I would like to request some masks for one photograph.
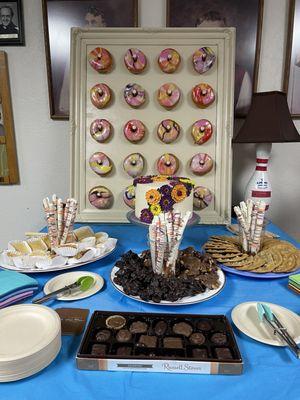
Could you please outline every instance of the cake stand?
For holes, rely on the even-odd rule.
[[[141,221],[135,216],[135,213],[133,209],[132,211],[130,211],[126,214],[128,221],[136,225],[147,227],[149,226],[149,224]],[[192,216],[187,223],[187,227],[190,227],[196,225],[200,222],[200,217],[198,214],[194,213],[193,212]]]

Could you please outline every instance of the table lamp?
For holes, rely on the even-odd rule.
[[[253,94],[251,106],[243,126],[233,139],[233,143],[256,143],[256,168],[246,187],[245,194],[245,199],[249,198],[254,201],[263,200],[266,204],[268,209],[271,201],[271,184],[268,176],[267,167],[272,145],[272,143],[295,142],[300,142],[300,135],[296,129],[291,117],[287,102],[286,93],[278,91],[272,91],[270,92],[262,92]]]

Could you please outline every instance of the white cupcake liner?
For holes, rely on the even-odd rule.
[[[73,257],[79,252],[79,248],[77,243],[76,246],[76,247],[71,246],[57,247],[53,248],[54,252],[58,255],[65,257]]]
[[[94,234],[93,229],[88,226],[84,226],[73,230],[73,234],[75,235],[77,239],[82,240],[84,238],[93,236]]]
[[[95,232],[96,244],[99,244],[103,243],[107,241],[109,237],[107,233],[105,232],[97,232],[96,234]]]
[[[81,240],[78,244],[79,251],[82,251],[91,247],[94,247],[96,243],[96,239],[93,235],[92,237],[88,237]]]
[[[40,250],[43,251],[47,251],[48,249],[48,247],[45,242],[44,242],[42,237],[32,237],[34,238],[27,239],[26,243],[27,242],[29,246],[30,247],[31,247],[30,245],[31,243],[39,241],[40,242],[39,244],[40,248],[32,249],[32,251]]]
[[[68,260],[68,264],[70,265],[79,263],[83,262],[87,262],[91,260],[95,257],[96,251],[96,249],[94,248],[90,248],[81,256],[83,257],[77,258],[69,258]]]

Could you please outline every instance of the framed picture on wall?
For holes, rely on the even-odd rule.
[[[69,95],[70,31],[71,27],[93,28],[98,27],[133,27],[138,25],[137,8],[137,0],[43,0],[44,31],[49,93],[50,115],[52,119],[68,120],[69,116]]]
[[[22,0],[6,1],[0,0],[0,46],[4,46],[13,45],[18,46],[25,45],[24,30],[23,13],[22,4]]]
[[[291,0],[290,4],[289,21],[288,27],[289,27],[287,43],[287,48],[285,72],[284,85],[284,89],[287,93],[288,102],[292,116],[292,117],[296,118],[300,118],[300,0]]]
[[[256,92],[260,51],[262,23],[263,19],[263,0],[250,0],[246,1],[236,0],[191,0],[187,1],[179,0],[167,0],[167,26],[172,27],[236,27],[236,54],[235,77],[235,117],[245,117],[249,108],[253,91]]]

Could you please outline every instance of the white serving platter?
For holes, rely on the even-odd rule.
[[[164,300],[158,303],[152,301],[148,301],[142,300],[139,296],[135,296],[127,295],[123,290],[122,286],[115,283],[114,279],[119,269],[118,267],[114,266],[111,272],[111,277],[110,275],[111,282],[116,289],[125,296],[134,300],[149,304],[161,306],[176,306],[189,305],[207,301],[219,294],[221,292],[225,285],[226,280],[225,275],[221,269],[218,269],[218,275],[220,283],[220,287],[216,289],[211,290],[207,290],[204,292],[194,296],[185,297],[173,302]]]

